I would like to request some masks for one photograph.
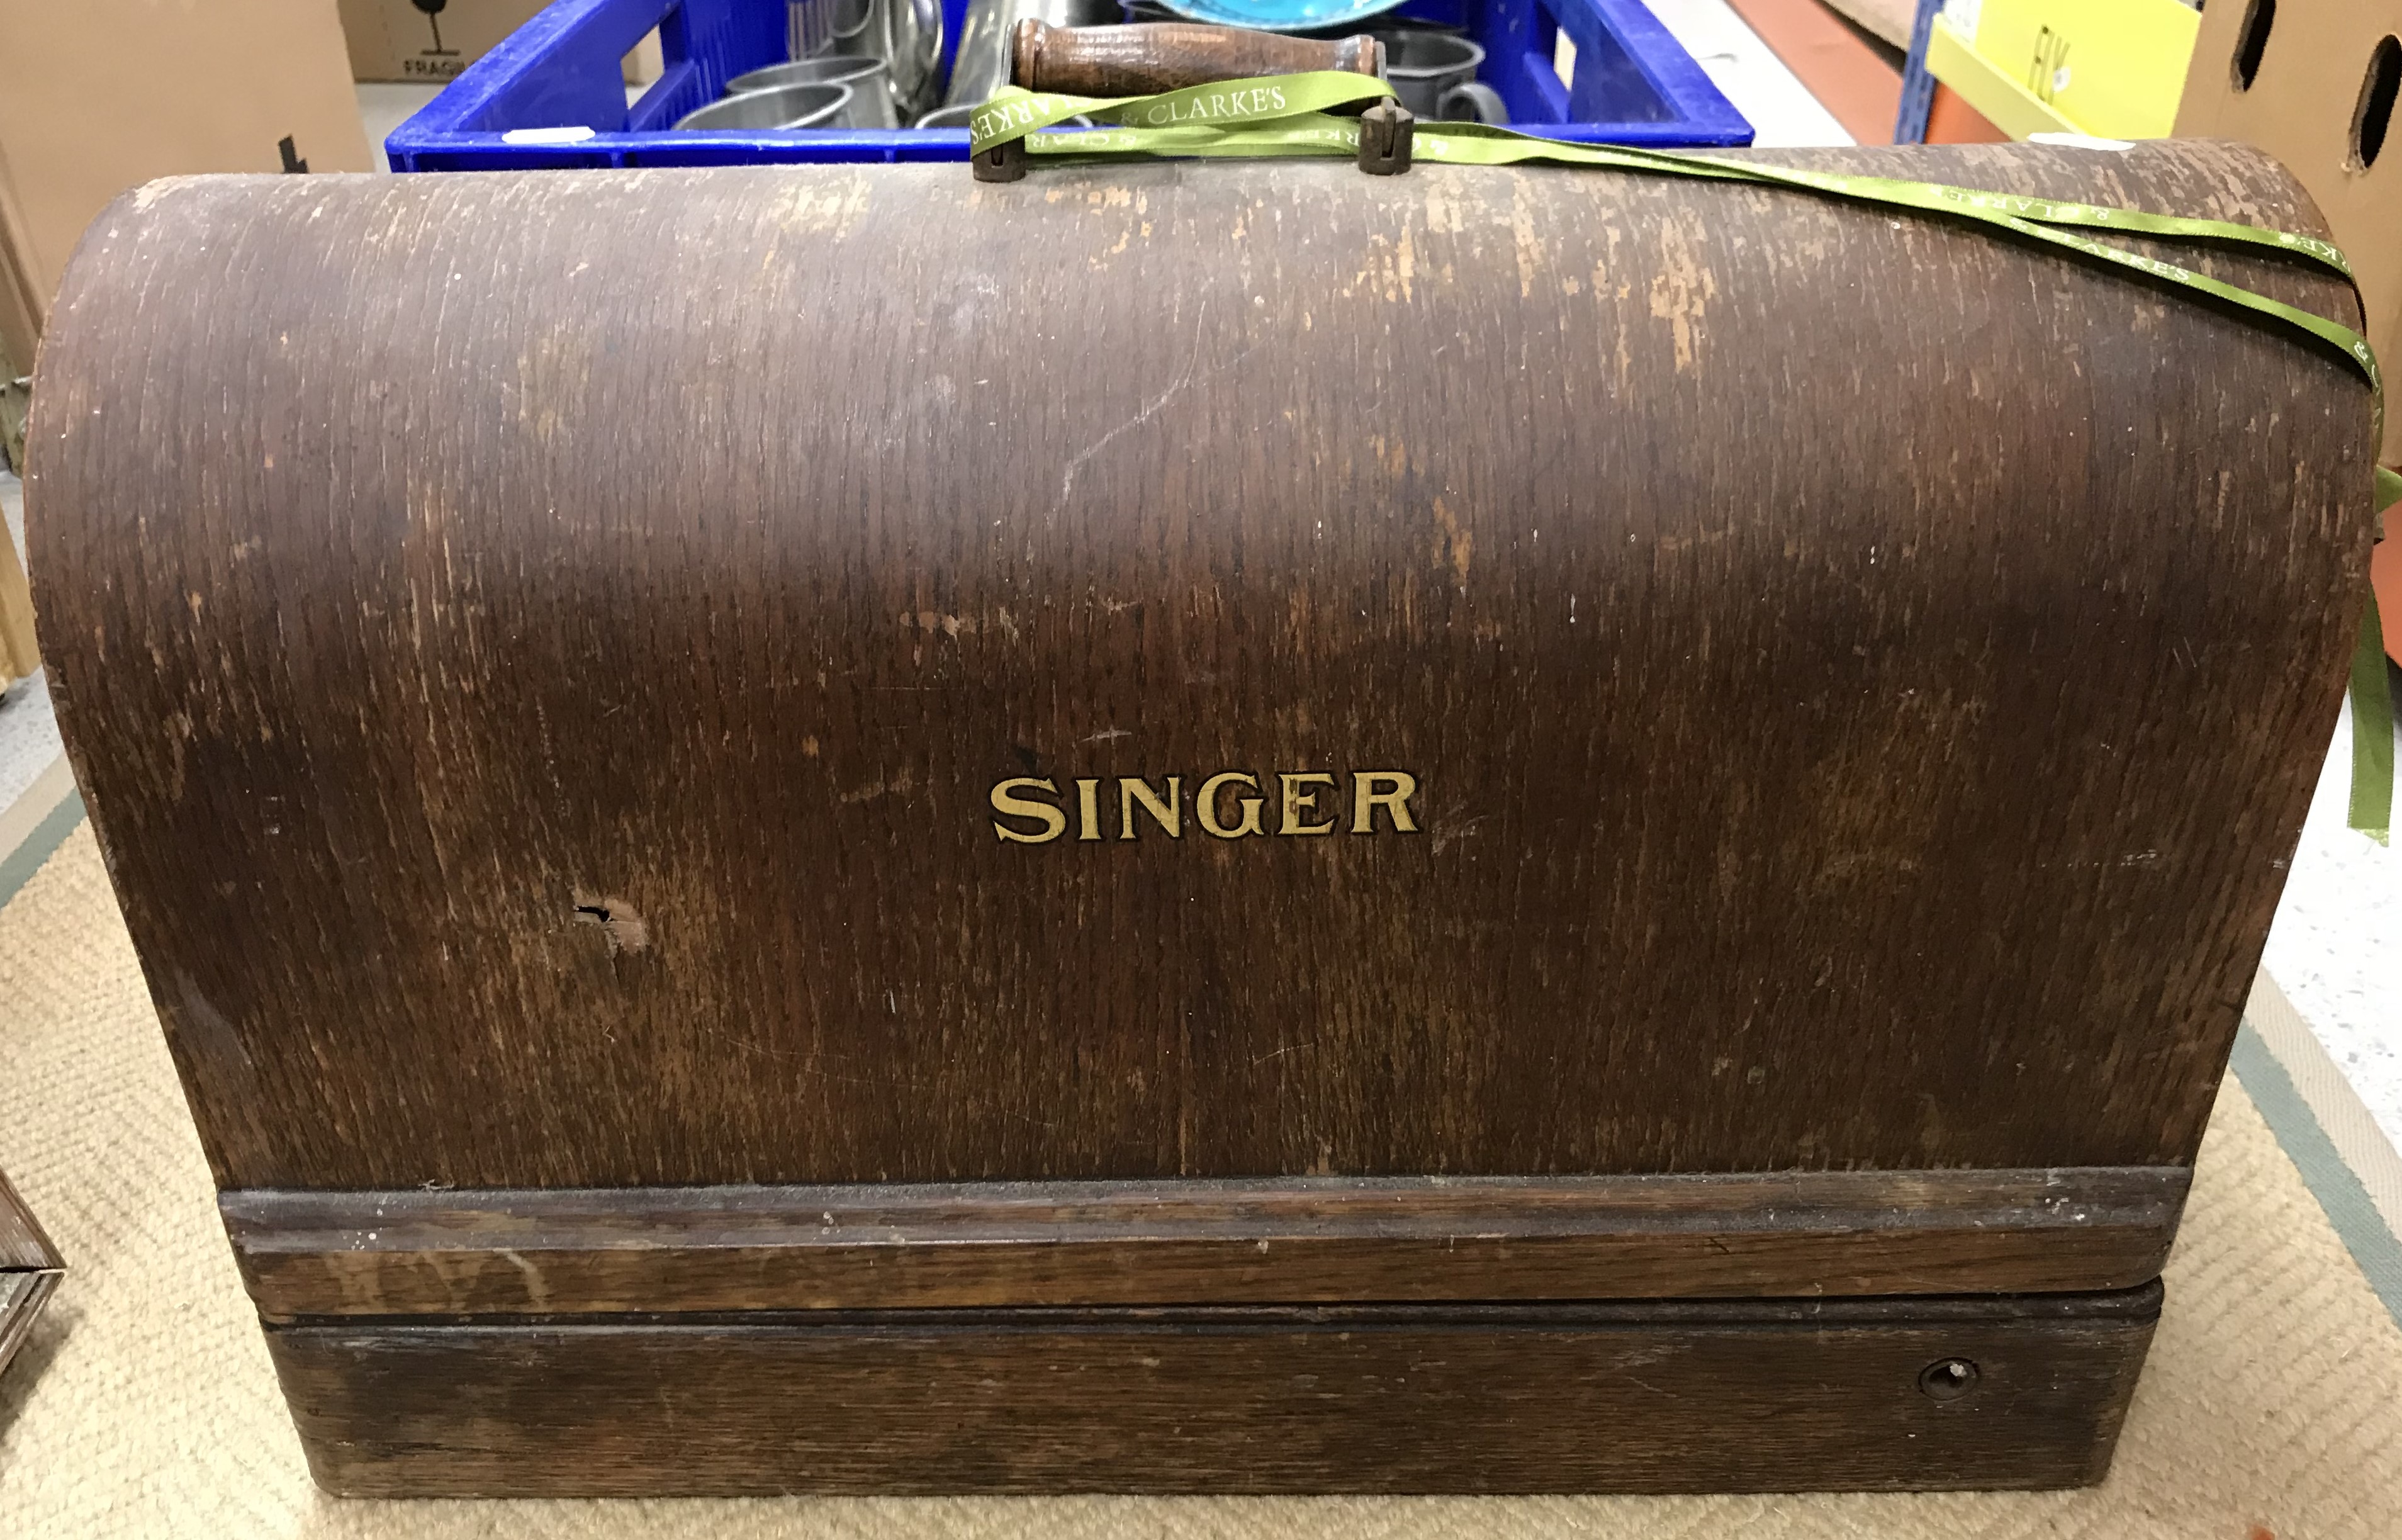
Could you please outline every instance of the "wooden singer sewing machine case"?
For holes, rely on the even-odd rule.
[[[1061,166],[984,186],[957,165],[173,181],[130,195],[97,222],[63,286],[35,391],[31,500],[40,626],[76,770],[221,1190],[222,1213],[319,1481],[340,1493],[1511,1491],[2063,1486],[2101,1477],[2146,1352],[2191,1165],[2342,691],[2370,541],[2370,391],[2338,354],[2129,274],[1967,225],[1776,188],[1610,173],[1292,161]],[[2233,146],[1813,152],[1788,160],[2315,230],[2316,215],[2281,169]],[[2160,243],[2146,248],[2356,326],[2347,284],[2277,255]]]

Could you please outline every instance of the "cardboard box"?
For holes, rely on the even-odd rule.
[[[142,0],[0,1],[0,343],[21,369],[31,366],[35,340],[73,246],[95,215],[119,192],[163,175],[213,172],[279,172],[295,160],[319,172],[373,170],[334,7],[324,0]]]
[[[0,0],[0,390],[34,366],[39,335],[66,261],[89,224],[119,192],[161,176],[209,172],[279,172],[298,161],[318,172],[372,170],[338,19],[328,0]],[[12,550],[0,564],[0,679],[27,672],[35,665],[28,603]],[[20,401],[0,398],[0,418],[14,419]]]
[[[2402,71],[2402,0],[2279,0],[2272,6],[2243,0],[2220,0],[2202,13],[2200,35],[2174,129],[2179,135],[2235,138],[2254,144],[2285,162],[2311,192],[2355,270],[2368,318],[2368,335],[2390,381],[2402,367],[2402,122],[2395,122],[2395,76]],[[2390,406],[2381,459],[2402,465],[2402,407]]]
[[[354,77],[362,81],[441,82],[454,76],[545,7],[544,0],[339,0],[339,15]]]
[[[0,138],[0,388],[31,370],[48,292],[40,284],[32,251],[30,221],[16,197],[5,138]]]
[[[352,73],[356,80],[437,83],[452,78],[544,8],[548,0],[339,0],[339,16],[348,45]],[[656,33],[628,61],[625,77],[628,84],[645,84],[660,74]]]
[[[1916,0],[1826,0],[1828,7],[1847,21],[1892,48],[1907,52],[1914,21]]]
[[[41,664],[33,624],[33,610],[28,584],[14,546],[5,531],[0,531],[0,689],[32,674]]]

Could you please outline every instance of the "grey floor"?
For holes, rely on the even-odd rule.
[[[12,805],[34,781],[62,751],[44,674],[40,672],[0,693],[0,812]],[[16,477],[0,469],[0,513],[4,513],[9,536],[22,562],[24,547],[21,485]]]
[[[2351,719],[2347,705],[2317,787],[2266,948],[2263,964],[2311,1027],[2391,1143],[2402,1149],[2402,847],[2379,845],[2346,826],[2352,750]]]

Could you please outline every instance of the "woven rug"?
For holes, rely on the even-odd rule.
[[[2094,1490],[2063,1493],[1499,1499],[1028,1499],[362,1503],[325,1498],[311,1487],[214,1209],[212,1184],[88,826],[75,829],[0,912],[0,1161],[68,1258],[66,1283],[0,1387],[0,1534],[58,1540],[87,1536],[611,1537],[664,1535],[901,1537],[1413,1537],[1613,1536],[2143,1540],[2390,1540],[2402,1533],[2402,1333],[2301,1173],[2233,1076],[2220,1097],[2167,1279],[2167,1306],[2108,1480]]]

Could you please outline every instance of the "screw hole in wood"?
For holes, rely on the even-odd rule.
[[[643,951],[650,942],[648,923],[622,898],[578,893],[574,895],[572,917],[575,924],[599,926],[603,932],[610,954]]]
[[[1967,1394],[1981,1378],[1981,1371],[1974,1362],[1963,1358],[1948,1357],[1928,1365],[1918,1376],[1918,1387],[1927,1396],[1939,1402],[1948,1402],[1957,1400]]]

